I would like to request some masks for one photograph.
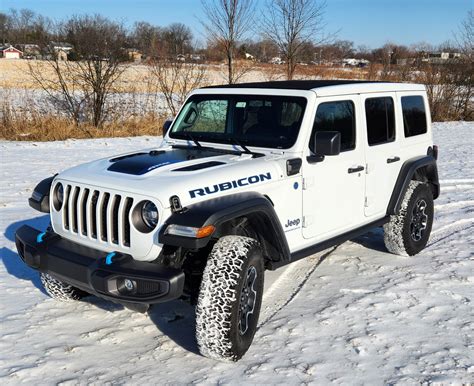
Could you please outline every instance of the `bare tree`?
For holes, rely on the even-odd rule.
[[[275,0],[271,1],[267,1],[267,6],[263,14],[263,34],[277,45],[286,63],[286,71],[287,79],[293,79],[298,59],[305,43],[310,42],[319,45],[329,40],[329,37],[324,37],[323,32],[325,27],[324,20],[324,14],[326,7],[325,1],[309,0]]]
[[[67,56],[74,61],[62,60],[61,50],[51,44],[46,46],[49,53],[46,63],[55,76],[50,79],[40,64],[29,63],[29,72],[34,79],[47,94],[78,124],[83,121],[88,121],[96,127],[101,127],[108,115],[107,103],[116,83],[126,67],[121,63],[127,58],[123,50],[126,38],[125,30],[121,25],[99,16],[75,16],[58,26],[58,39],[63,39],[73,47],[73,51]]]
[[[8,41],[7,34],[8,31],[10,30],[9,25],[9,18],[6,13],[0,12],[0,42],[4,44]]]
[[[152,25],[147,22],[139,21],[141,22],[135,22],[129,38],[131,44],[142,52],[148,56],[154,57],[158,56],[158,53],[162,51],[163,47],[163,32],[162,28]]]
[[[15,45],[22,44],[37,44],[42,42],[49,34],[49,30],[52,24],[51,20],[28,9],[23,9],[19,10],[11,9],[8,14],[0,13],[0,40],[7,41]]]
[[[167,47],[168,54],[175,57],[179,54],[183,54],[191,50],[191,44],[193,37],[192,33],[189,27],[181,23],[174,23],[167,27],[164,31],[164,39],[166,43]]]
[[[174,117],[177,113],[179,108],[184,102],[188,94],[194,89],[203,86],[206,81],[205,67],[194,62],[185,63],[172,58],[173,59],[158,60],[151,63],[150,68],[151,79],[157,91],[163,94],[168,109]]]
[[[458,47],[461,52],[461,57],[456,60],[454,64],[455,68],[454,75],[456,78],[455,82],[458,86],[459,90],[458,98],[455,100],[456,104],[456,108],[460,111],[460,118],[466,120],[474,120],[474,40],[474,11],[470,10],[467,15],[466,19],[462,22],[459,28],[459,32],[455,36]]]
[[[457,33],[455,33],[455,39],[457,44],[461,51],[472,63],[474,60],[474,11],[470,10],[467,15],[466,19],[462,22]]]
[[[51,54],[46,62],[34,61],[36,62],[28,61],[28,70],[29,74],[36,83],[48,96],[51,101],[58,109],[58,111],[64,113],[78,125],[82,121],[81,114],[86,104],[86,96],[82,91],[82,83],[78,73],[76,64],[71,62],[65,62],[60,60],[58,54]],[[53,77],[47,73],[52,70]],[[46,69],[42,64],[46,63]]]
[[[242,71],[236,71],[235,64],[235,58],[238,41],[243,40],[248,33],[253,28],[255,9],[255,2],[252,0],[201,0],[205,15],[207,20],[201,22],[205,28],[211,41],[216,42],[219,46],[225,55],[227,67],[227,82],[231,85],[244,75]],[[245,73],[250,69],[246,68]]]

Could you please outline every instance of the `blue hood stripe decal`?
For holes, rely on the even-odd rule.
[[[142,175],[150,172],[156,169],[173,164],[193,160],[197,160],[205,158],[213,157],[222,155],[222,152],[215,151],[207,149],[190,148],[188,149],[175,149],[168,151],[154,151],[147,153],[138,153],[122,157],[116,158],[110,160],[111,164],[108,168],[109,171],[135,175]]]

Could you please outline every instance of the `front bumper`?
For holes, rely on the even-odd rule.
[[[15,235],[16,246],[20,257],[27,265],[73,286],[92,294],[118,302],[150,304],[164,302],[178,298],[183,294],[184,282],[184,274],[181,270],[165,267],[152,263],[136,261],[129,255],[119,253],[111,254],[83,246],[61,237],[53,232],[43,233],[29,226],[25,225],[18,229]],[[134,284],[134,288],[130,290],[124,284],[124,279],[129,279]]]

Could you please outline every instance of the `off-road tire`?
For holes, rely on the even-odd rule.
[[[264,279],[264,264],[259,243],[255,239],[241,236],[224,236],[217,241],[210,254],[203,274],[196,312],[196,336],[200,354],[215,359],[229,361],[237,361],[245,354],[252,342],[256,330],[262,299]],[[242,323],[242,311],[240,307],[248,303],[248,297],[244,302],[246,287],[248,290],[250,281],[253,294],[253,313],[246,312],[246,322]],[[244,324],[247,330],[242,332]]]
[[[384,225],[384,243],[389,252],[399,255],[406,256],[413,256],[420,252],[427,244],[431,231],[434,213],[433,198],[430,187],[425,183],[419,181],[411,180],[404,197],[398,214],[391,216],[389,222]],[[415,225],[420,217],[416,218],[416,213],[420,212],[418,208],[423,208],[421,217],[423,220],[422,232],[416,232],[413,231]]]
[[[89,294],[77,288],[56,279],[48,274],[44,273],[40,273],[40,278],[43,285],[47,293],[53,298],[62,301],[67,302],[80,300],[84,297],[89,295]]]

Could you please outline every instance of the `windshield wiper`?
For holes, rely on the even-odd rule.
[[[244,153],[251,154],[256,154],[253,152],[244,145],[241,141],[234,137],[229,137],[228,139],[232,144],[240,146],[244,151]]]
[[[193,141],[194,143],[197,147],[202,148],[202,145],[187,131],[184,131],[179,134],[181,134],[187,139]]]

